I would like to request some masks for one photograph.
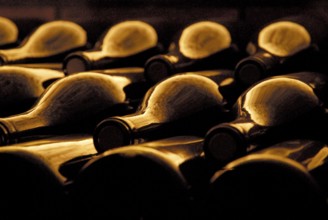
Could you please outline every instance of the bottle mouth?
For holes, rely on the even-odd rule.
[[[246,149],[245,142],[242,137],[242,135],[236,130],[232,128],[223,127],[219,127],[213,129],[209,131],[205,138],[204,144],[204,148],[205,158],[214,164],[223,165],[237,158],[246,154]]]
[[[264,64],[260,60],[256,59],[250,59],[246,58],[239,63],[236,68],[235,75],[237,82],[246,86],[249,86],[253,84],[262,79],[264,74],[265,70]]]
[[[96,128],[93,137],[95,147],[98,153],[101,153],[110,149],[111,149],[131,144],[131,132],[132,134],[131,129],[124,121],[118,119],[112,118],[114,119],[110,119],[102,121]]]
[[[2,66],[6,64],[7,63],[6,60],[6,56],[4,54],[0,54],[0,66]]]
[[[74,55],[75,56],[71,56],[66,59],[63,66],[64,66],[64,72],[66,75],[70,75],[76,73],[88,71],[90,69],[89,66],[90,66],[87,58],[82,56]]]
[[[159,82],[173,74],[172,72],[173,67],[164,59],[161,57],[157,58],[157,57],[148,61],[145,65],[145,78],[152,83],[155,84]]]

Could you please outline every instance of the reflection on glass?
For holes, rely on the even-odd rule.
[[[239,50],[236,41],[236,24],[229,22],[210,20],[203,20],[191,24],[187,26],[179,32],[176,33],[175,39],[171,42],[168,53],[154,56],[147,61],[145,65],[145,75],[148,80],[154,84],[174,74],[191,71],[197,71],[223,68],[232,70],[240,56]]]
[[[327,22],[323,16],[309,13],[305,15],[298,15],[281,18],[270,22],[266,24],[253,35],[247,46],[247,51],[249,56],[239,61],[235,68],[235,78],[240,87],[244,87],[244,91],[249,86],[258,81],[268,76],[285,74],[293,72],[304,71],[313,71],[320,72],[325,70],[325,56],[322,54],[327,46],[326,40],[328,35]]]
[[[302,25],[295,23],[287,21],[283,21],[281,22],[273,23],[263,28],[259,34],[258,41],[259,47],[265,50],[274,55],[282,57],[290,56],[310,46],[311,42],[311,37],[309,33]]]
[[[64,56],[73,51],[81,49],[86,46],[87,42],[87,38],[86,31],[82,27],[77,24],[73,22],[62,20],[57,20],[55,21],[48,22],[40,26],[27,37],[25,39],[19,47],[10,49],[0,50],[0,54],[2,65],[7,64],[32,63],[43,63],[62,62]]]
[[[241,95],[233,108],[238,115],[233,121],[215,126],[208,131],[205,140],[205,155],[209,160],[222,165],[232,160],[261,145],[271,144],[276,141],[287,139],[293,137],[309,137],[324,138],[323,131],[318,124],[325,123],[327,98],[326,94],[327,84],[327,77],[323,74],[311,72],[301,72],[290,74],[268,78],[254,85]]]
[[[59,79],[64,77],[64,74],[62,72],[54,70],[37,68],[28,68],[12,66],[4,66],[0,68],[0,114],[2,118],[6,116],[24,112],[31,108],[36,101],[50,84]]]
[[[13,21],[9,19],[4,17],[0,17],[0,47],[4,47],[7,45],[13,44],[17,42],[18,40],[18,35],[19,31],[17,26]]]
[[[66,57],[64,63],[64,73],[69,74],[86,71],[86,70],[103,69],[137,66],[143,67],[145,61],[151,56],[160,52],[160,46],[156,29],[149,23],[137,20],[127,20],[119,23],[109,28],[102,39],[96,44],[94,50],[73,53]]]

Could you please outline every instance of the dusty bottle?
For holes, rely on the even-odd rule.
[[[73,22],[62,20],[57,20],[42,24],[29,34],[19,46],[15,48],[0,50],[1,65],[11,65],[9,64],[30,66],[47,67],[52,66],[52,68],[61,69],[61,64],[65,56],[73,51],[86,49],[87,43],[87,38],[86,31],[79,25]]]
[[[96,74],[92,72],[86,72],[79,74],[69,76],[59,80],[50,85],[31,109],[23,113],[0,119],[1,131],[1,139],[0,144],[5,145],[37,138],[39,139],[45,135],[66,134],[74,132],[84,132],[91,133],[96,125],[104,118],[115,115],[123,115],[132,112],[128,102],[126,100],[126,95],[123,88],[140,79],[132,73],[130,77],[126,74],[125,76],[114,76],[103,74]]]
[[[0,111],[0,116],[3,117],[24,112],[31,108],[32,106],[45,90],[47,87],[55,81],[65,76],[63,72],[55,70],[36,68],[30,68],[11,66],[4,66],[0,68]]]
[[[96,154],[90,135],[77,134],[79,135],[73,135],[59,136],[41,140],[37,140],[9,146],[0,149],[0,172],[3,178],[0,184],[0,191],[2,195],[0,201],[1,218],[6,219],[18,219],[25,218],[42,220],[47,219],[55,220],[56,219],[65,219],[70,213],[70,203],[67,194],[68,189],[74,176],[62,171],[72,161],[79,159],[80,161],[89,159]],[[21,211],[12,211],[17,209]],[[77,173],[78,169],[74,172]]]
[[[258,147],[259,145],[266,146],[291,138],[299,138],[303,137],[325,139],[324,130],[319,126],[326,123],[327,117],[326,111],[327,101],[327,75],[313,72],[300,72],[298,73],[277,76],[265,79],[246,90],[239,98],[233,108],[237,116],[234,120],[227,123],[221,123],[211,128],[206,134],[204,148],[206,158],[210,161],[221,166],[230,161],[245,154],[249,151]]]
[[[215,173],[211,179],[206,201],[204,206],[209,219],[242,219],[248,218],[257,219],[263,219],[265,215],[270,219],[292,219],[299,218],[322,219],[327,218],[328,208],[326,201],[326,194],[319,183],[323,183],[327,191],[327,181],[321,181],[320,178],[327,179],[326,171],[327,163],[327,145],[322,142],[318,141],[303,139],[296,139],[283,142],[249,154],[233,161],[224,166]],[[222,216],[230,216],[226,218]]]
[[[163,51],[163,46],[159,39],[158,33],[159,25],[165,25],[154,22],[148,22],[140,20],[129,20],[120,22],[111,27],[103,34],[104,36],[97,42],[92,50],[88,51],[82,51],[69,54],[65,59],[63,65],[64,72],[69,75],[70,74],[91,70],[116,68],[125,67],[143,67],[147,59]]]
[[[224,99],[218,90],[218,84],[207,77],[191,73],[186,73],[173,76],[157,84],[148,90],[136,112],[132,114],[119,117],[109,117],[98,124],[94,132],[94,142],[96,149],[100,152],[120,146],[133,144],[178,135],[205,135],[206,131],[217,122],[228,120],[228,113],[224,107]]]
[[[309,14],[296,15],[282,18],[273,21],[265,25],[254,34],[253,38],[248,44],[247,49],[249,56],[243,59],[236,65],[235,72],[235,77],[239,87],[243,86],[245,88],[262,79],[269,76],[294,72],[305,71],[310,71],[321,72],[325,70],[324,64],[326,59],[327,46],[328,28],[328,21],[323,17],[309,13]]]
[[[71,193],[73,200],[72,204],[74,204],[80,219],[100,218],[105,219],[159,219],[163,220],[184,219],[190,219],[193,215],[193,201],[194,195],[193,188],[199,180],[203,180],[204,173],[202,167],[203,138],[192,136],[177,136],[130,146],[112,149],[105,152],[94,157],[83,166],[73,183]]]
[[[237,32],[237,26],[232,22],[209,20],[194,22],[180,31],[170,45],[168,53],[154,56],[147,60],[145,67],[145,76],[151,83],[156,83],[163,79],[176,73],[204,70],[225,68],[228,69],[233,69],[236,64],[241,57],[241,55],[237,41],[238,37]]]
[[[19,35],[19,31],[17,26],[15,22],[9,19],[4,17],[0,17],[0,49],[15,47],[18,41],[19,41],[18,37]]]
[[[132,108],[136,109],[142,100],[145,94],[151,86],[146,80],[144,77],[144,68],[138,67],[126,67],[124,68],[117,68],[101,70],[97,70],[89,71],[90,72],[99,74],[103,74],[111,76],[123,77],[130,81],[132,83],[130,83],[125,86],[124,86],[123,90],[126,95],[126,100]],[[85,72],[81,72],[79,73],[83,73]]]

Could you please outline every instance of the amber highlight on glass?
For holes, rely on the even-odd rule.
[[[325,70],[324,52],[327,48],[327,44],[326,40],[328,36],[328,21],[323,17],[309,13],[285,17],[278,19],[266,24],[254,34],[253,39],[247,44],[247,51],[249,56],[243,59],[236,65],[235,72],[235,77],[240,86],[248,87],[259,80],[272,75],[285,74],[292,72],[305,71],[313,71],[320,72]]]
[[[31,108],[32,106],[45,90],[47,87],[55,81],[64,77],[63,73],[59,71],[47,69],[28,68],[12,66],[2,66],[0,69],[0,116],[3,117],[24,112]]]
[[[155,85],[148,90],[144,98],[136,112],[132,114],[119,117],[109,117],[98,124],[94,132],[94,144],[99,153],[111,148],[143,142],[178,135],[197,135],[204,136],[207,130],[217,122],[218,123],[226,119],[228,114],[224,107],[224,99],[218,90],[218,84],[207,77],[191,73],[186,73],[173,76]]]
[[[120,78],[126,81],[128,80],[130,83],[126,84],[123,89],[124,92],[126,96],[126,100],[132,108],[136,109],[142,100],[145,94],[151,86],[145,79],[144,76],[144,68],[138,67],[127,67],[123,68],[116,68],[110,69],[98,70],[88,71],[99,74],[103,74],[116,77],[116,79],[120,79]],[[83,73],[85,72],[81,72],[79,73]]]
[[[325,138],[324,131],[321,126],[325,124],[327,119],[326,111],[327,99],[327,77],[323,74],[312,72],[301,72],[297,73],[277,76],[265,79],[251,87],[240,96],[233,108],[237,116],[233,121],[219,124],[211,128],[206,134],[204,148],[206,158],[215,164],[222,165],[245,154],[251,150],[256,148],[260,145],[265,146],[273,143],[291,138]]]
[[[89,72],[82,73],[65,77],[53,83],[42,95],[33,107],[29,111],[16,115],[0,119],[1,131],[1,139],[0,144],[3,145],[39,138],[49,135],[60,134],[68,134],[74,132],[84,132],[91,133],[96,125],[104,118],[115,115],[121,115],[131,113],[131,109],[126,100],[126,96],[124,88],[134,82],[135,77],[119,76],[113,76]]]
[[[51,219],[66,219],[70,211],[70,203],[67,196],[67,192],[72,180],[78,172],[78,165],[73,170],[74,162],[80,161],[83,164],[96,153],[90,135],[75,135],[59,136],[47,139],[31,141],[23,144],[18,144],[5,147],[0,149],[0,172],[2,179],[0,186],[1,195],[0,202],[1,219],[20,219],[25,218],[38,220]],[[18,211],[13,212],[14,209]]]
[[[61,63],[66,55],[74,51],[86,49],[87,39],[86,31],[79,25],[71,21],[59,20],[44,23],[31,32],[18,47],[8,49],[0,50],[1,65],[15,64],[42,63],[40,64],[49,63]]]
[[[152,56],[159,53],[164,49],[159,40],[158,34],[155,26],[150,23],[139,20],[129,20],[120,22],[111,27],[105,32],[103,37],[97,42],[93,50],[76,52],[69,55],[65,58],[63,65],[64,72],[69,75],[69,74],[91,70],[100,69],[106,69],[124,67],[143,67],[147,59]]]
[[[177,35],[170,45],[168,53],[154,56],[147,60],[145,67],[145,77],[154,84],[174,74],[183,72],[204,70],[224,68],[232,70],[240,58],[239,48],[236,42],[236,31],[237,27],[232,22],[228,22],[211,20],[203,20],[191,24],[187,26],[181,31],[177,33]]]
[[[73,200],[72,204],[76,205],[76,213],[84,219],[96,218],[107,219],[155,219],[166,220],[191,219],[193,212],[194,196],[192,190],[195,183],[203,178],[204,172],[201,167],[202,161],[201,159],[203,150],[203,138],[192,136],[177,136],[158,140],[109,150],[96,156],[84,165],[74,182],[72,189]]]
[[[318,181],[320,177],[327,180],[326,170],[327,150],[327,145],[322,142],[303,139],[296,139],[279,143],[259,151],[254,152],[229,163],[217,171],[211,179],[206,201],[204,206],[208,215],[206,219],[221,219],[221,216],[230,216],[222,219],[326,219],[328,208],[326,201],[326,196]],[[327,190],[326,181],[324,184]]]
[[[13,21],[9,19],[4,17],[0,17],[0,47],[1,49],[13,47],[17,44],[18,40],[19,31],[17,25]]]

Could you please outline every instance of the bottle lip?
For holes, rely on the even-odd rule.
[[[7,62],[7,58],[5,54],[1,53],[0,54],[0,66],[2,66],[6,64],[7,64],[8,60]]]
[[[214,127],[208,131],[205,137],[204,142],[204,150],[205,158],[212,164],[221,166],[233,160],[246,154],[247,150],[246,144],[246,140],[244,139],[242,134],[238,130],[227,124],[222,123],[218,126]]]
[[[167,59],[162,55],[157,55],[147,60],[145,64],[145,68],[144,72],[146,80],[152,83],[153,84],[155,84],[170,76],[175,73],[174,72],[174,67],[168,59]]]
[[[123,146],[131,144],[133,141],[132,134],[132,130],[128,124],[125,121],[118,118],[109,118],[111,119],[106,119],[101,122],[97,125],[95,130],[94,132],[93,139],[95,147],[98,153],[101,153],[114,148]]]
[[[63,64],[63,71],[66,76],[78,73],[87,71],[91,69],[91,61],[87,58],[89,57],[84,56],[83,53],[77,52],[79,53],[74,53],[69,55],[64,59]]]
[[[241,60],[241,61],[237,63],[235,73],[235,78],[238,83],[243,85],[245,86],[249,86],[257,82],[263,78],[266,70],[265,63],[260,58],[256,57],[248,57]]]

